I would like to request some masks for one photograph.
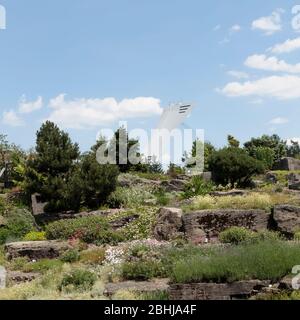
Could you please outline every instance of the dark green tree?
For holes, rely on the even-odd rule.
[[[87,206],[91,208],[97,208],[101,205],[105,203],[110,194],[115,190],[117,184],[117,180],[119,172],[118,166],[113,164],[100,164],[97,162],[96,153],[98,149],[106,140],[101,138],[91,149],[91,151],[83,155],[80,165],[80,173],[81,179],[78,180],[81,181],[82,197],[83,203]]]
[[[262,162],[255,159],[248,155],[246,151],[240,148],[232,147],[227,147],[215,152],[211,155],[210,168],[212,172],[214,181],[218,184],[225,185],[231,184],[232,186],[236,184],[241,187],[245,187],[250,185],[253,175],[263,173],[265,168]]]
[[[78,203],[74,204],[69,202],[68,191],[69,181],[71,180],[73,171],[76,167],[76,163],[79,157],[79,149],[78,145],[73,143],[67,133],[59,129],[54,123],[48,121],[43,124],[37,133],[36,148],[35,152],[29,160],[26,166],[26,175],[25,188],[28,194],[36,192],[40,193],[43,199],[48,202],[46,210],[50,212],[56,212],[61,210],[74,209],[78,209]]]
[[[141,167],[141,158],[139,141],[136,139],[130,139],[127,131],[125,127],[120,127],[115,133],[109,144],[108,150],[113,154],[115,150],[116,158],[116,164],[118,165],[120,172],[139,171],[139,167]],[[130,161],[130,154],[134,156],[138,159],[135,164]]]
[[[300,148],[299,143],[298,141],[294,141],[292,139],[289,145],[288,143],[286,148],[287,150],[287,156],[290,157],[296,158],[300,158]]]

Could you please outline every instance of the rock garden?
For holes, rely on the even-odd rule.
[[[0,198],[0,265],[6,269],[6,285],[0,290],[0,298],[9,300],[48,299],[74,300],[78,299],[145,300],[223,300],[246,299],[277,300],[300,299],[299,284],[295,267],[300,265],[300,193],[299,186],[300,162],[288,147],[276,158],[274,148],[285,143],[275,137],[269,137],[275,147],[266,147],[266,138],[252,140],[241,149],[234,138],[229,136],[227,148],[217,150],[206,144],[205,169],[211,173],[192,177],[185,175],[181,168],[171,164],[166,172],[157,163],[138,165],[129,168],[98,164],[95,159],[96,147],[109,141],[101,140],[88,153],[80,155],[76,144],[72,143],[67,135],[51,123],[46,123],[37,134],[36,150],[31,154],[24,154],[17,148],[11,150],[11,186],[3,186]]]

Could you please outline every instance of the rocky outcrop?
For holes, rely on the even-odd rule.
[[[179,179],[173,179],[171,180],[163,181],[161,182],[161,186],[168,192],[176,192],[183,191],[185,187],[188,182],[187,180]]]
[[[18,283],[30,282],[36,279],[39,275],[38,273],[26,273],[18,271],[9,271],[7,275],[7,279],[9,282]]]
[[[33,241],[31,242],[18,242],[10,243],[5,245],[5,250],[8,259],[13,259],[19,257],[27,257],[32,260],[36,260],[46,258],[56,258],[60,256],[63,252],[72,248],[67,242],[53,241]]]
[[[290,173],[292,174],[288,175],[288,186],[290,190],[300,190],[300,174]]]
[[[292,171],[296,170],[300,170],[300,160],[294,158],[288,157],[284,157],[286,158],[282,158],[277,164],[275,169],[278,170]]]
[[[275,206],[273,216],[273,220],[275,221],[277,230],[289,236],[292,236],[296,231],[300,230],[300,207],[293,206],[289,205],[278,205],[280,206]]]
[[[233,226],[244,227],[256,231],[267,229],[269,222],[270,216],[271,215],[262,210],[227,210],[207,210],[185,214],[183,217],[183,226],[186,238],[196,244],[206,243],[207,241],[212,242],[217,241],[219,233]]]
[[[139,215],[135,214],[136,215],[132,215],[125,217],[121,218],[117,220],[110,222],[111,227],[114,229],[119,229],[127,225],[127,224],[131,223],[139,218]]]
[[[212,283],[203,283],[181,284],[175,284],[171,285],[169,290],[170,300],[219,300],[244,299],[248,298],[252,295],[256,294],[265,287],[271,283],[268,281],[251,280],[249,281],[242,281],[231,283],[220,284]]]
[[[182,230],[183,223],[182,218],[182,210],[177,208],[161,208],[158,213],[157,221],[155,225],[153,233],[156,240],[161,241],[168,241],[177,238],[178,236],[183,235]]]
[[[272,172],[268,172],[267,174],[266,172],[265,178],[266,182],[267,182],[275,184],[278,182],[277,176],[276,174]]]
[[[229,191],[225,191],[223,192],[219,191],[211,192],[210,195],[215,197],[219,197],[234,196],[244,196],[248,194],[248,192],[244,190],[231,190]]]
[[[168,282],[169,284],[169,279],[160,279],[152,282],[148,281],[138,282],[134,281],[130,281],[115,283],[109,283],[105,286],[104,295],[108,297],[112,296],[116,293],[121,290],[124,290],[139,293],[148,293],[161,291],[162,292],[168,291],[169,287]]]

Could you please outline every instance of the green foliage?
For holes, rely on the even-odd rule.
[[[228,146],[231,147],[239,148],[240,144],[240,143],[237,139],[236,140],[234,136],[230,135],[229,134],[227,138],[228,144]]]
[[[253,175],[263,173],[265,169],[263,163],[249,156],[245,150],[239,148],[233,147],[227,147],[213,153],[210,163],[210,168],[213,174],[213,179],[217,184],[226,185],[231,184],[232,186],[236,184],[241,187],[248,186],[251,182]]]
[[[120,127],[115,133],[109,144],[108,148],[108,152],[116,155],[116,164],[118,165],[120,172],[139,171],[139,167],[141,166],[141,161],[140,148],[139,141],[134,139],[129,139],[128,133],[125,127]],[[135,157],[138,159],[137,164],[132,164],[128,157]]]
[[[166,301],[170,300],[169,293],[166,291],[155,291],[155,292],[140,294],[139,296],[139,300],[143,300],[160,301]]]
[[[152,199],[156,199],[155,198],[152,192],[152,188],[147,187],[143,186],[134,186],[130,188],[124,187],[118,187],[115,192],[112,193],[109,197],[107,201],[108,205],[113,208],[134,208],[136,207],[144,204],[146,200]]]
[[[193,176],[191,180],[187,183],[184,189],[183,198],[188,199],[196,196],[203,195],[201,196],[208,194],[214,190],[214,184],[211,182],[205,182],[201,176]]]
[[[95,249],[91,249],[83,251],[80,254],[80,262],[87,264],[95,264],[97,265],[102,263],[105,259],[105,249],[103,248],[99,248]]]
[[[219,234],[219,240],[223,243],[228,243],[237,245],[243,243],[257,243],[263,241],[272,241],[281,240],[281,236],[280,233],[266,230],[258,231],[260,232],[255,232],[245,228],[241,227],[233,227],[224,231]]]
[[[299,231],[295,233],[294,236],[294,240],[296,241],[300,241],[300,231]]]
[[[66,287],[71,286],[75,288],[77,290],[91,290],[97,279],[96,275],[90,271],[78,269],[64,275],[61,282],[59,286],[59,290],[67,289],[66,288]]]
[[[219,240],[223,243],[238,244],[248,241],[253,238],[254,232],[250,230],[243,227],[233,227],[224,231],[219,234]]]
[[[41,241],[46,240],[46,235],[44,231],[40,232],[34,231],[32,231],[28,233],[23,237],[23,241]]]
[[[252,157],[262,162],[264,165],[266,169],[270,170],[273,168],[275,159],[275,150],[268,147],[257,146],[259,147],[253,147],[250,154]]]
[[[294,141],[292,140],[290,144],[291,145],[287,145],[287,156],[289,157],[293,157],[299,159],[300,157],[300,146],[298,141]]]
[[[164,264],[160,261],[154,260],[146,260],[148,261],[126,262],[122,265],[122,275],[125,279],[132,280],[144,280],[151,279],[157,277],[162,277],[166,276],[166,272]]]
[[[194,166],[196,160],[201,161],[203,160],[199,159],[196,159],[197,151],[200,153],[200,158],[203,150],[204,160],[204,171],[209,171],[210,165],[210,161],[211,157],[216,150],[214,146],[209,142],[203,142],[199,140],[195,140],[193,143],[192,150],[190,154],[191,155],[186,155],[184,161],[185,159],[186,166],[189,168]]]
[[[70,249],[63,254],[60,259],[61,261],[67,263],[71,263],[79,261],[80,257],[80,254],[78,250],[76,249]]]
[[[249,155],[253,157],[257,156],[262,157],[262,155],[264,159],[263,161],[269,162],[269,166],[272,163],[274,164],[280,160],[283,157],[287,155],[286,146],[286,142],[285,142],[277,135],[267,136],[269,135],[263,135],[262,137],[258,138],[253,138],[249,141],[244,144],[245,148]],[[273,157],[272,161],[269,158],[271,154],[270,151],[266,151],[268,150],[272,150],[273,156]],[[261,151],[264,150],[263,152]]]
[[[63,262],[59,260],[55,259],[43,259],[33,262],[29,262],[22,267],[24,268],[20,269],[24,272],[35,272],[44,273],[52,269],[58,269],[58,270],[62,268]]]
[[[96,157],[96,153],[92,152],[85,155],[82,160],[80,170],[81,168],[81,177],[80,181],[81,185],[83,201],[88,207],[93,208],[97,208],[106,202],[109,196],[116,188],[119,171],[117,165],[101,165],[97,162]],[[80,186],[76,187],[80,190]]]
[[[139,207],[122,212],[112,215],[108,219],[110,221],[114,221],[124,217],[135,215],[139,215],[139,218],[122,228],[121,231],[126,241],[127,240],[135,240],[146,239],[151,237],[154,225],[156,220],[158,209],[157,207],[143,206],[137,206]]]
[[[300,249],[299,245],[281,241],[265,241],[252,244],[231,247],[207,258],[195,255],[180,261],[176,263],[173,269],[173,281],[178,283],[195,282],[216,282],[220,283],[254,279],[277,281],[290,273],[293,267],[300,264]]]
[[[63,220],[54,222],[46,226],[46,237],[51,240],[58,239],[63,239],[65,240],[75,238],[83,241],[87,243],[103,244],[108,243],[117,243],[123,240],[122,236],[119,232],[113,231],[110,227],[108,223],[104,218],[95,216],[91,216],[75,219]]]
[[[0,227],[0,244],[4,244],[5,242],[21,240],[26,234],[35,229],[35,222],[33,217],[29,211],[25,209],[12,208],[5,211],[3,215],[6,221],[5,226]]]
[[[69,203],[65,193],[67,193],[66,189],[74,166],[74,162],[79,156],[79,148],[77,144],[73,144],[68,134],[60,130],[54,123],[48,121],[43,124],[37,133],[36,148],[36,152],[27,164],[25,190],[28,195],[36,192],[40,193],[44,200],[49,202],[49,203],[45,210],[52,211],[57,211],[69,209],[77,209],[79,203]]]
[[[169,167],[168,168],[167,175],[171,177],[171,178],[175,178],[179,175],[184,174],[185,172],[183,168],[173,163],[170,163]]]
[[[170,200],[170,198],[163,188],[159,188],[154,194],[156,197],[156,204],[162,206],[167,206],[169,204]]]

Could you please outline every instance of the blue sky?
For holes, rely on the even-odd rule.
[[[55,0],[48,1],[27,0],[0,0],[0,4],[6,8],[7,21],[6,30],[0,30],[0,132],[8,135],[10,140],[26,148],[34,145],[35,133],[45,119],[51,119],[67,130],[84,151],[94,143],[98,129],[117,126],[119,120],[129,120],[129,128],[141,127],[149,129],[158,122],[161,110],[171,102],[182,101],[192,101],[197,104],[192,116],[185,122],[189,127],[205,129],[205,138],[218,146],[225,145],[227,134],[232,134],[243,142],[253,136],[276,133],[286,139],[299,137],[300,97],[300,32],[291,22],[297,17],[291,11],[300,1],[218,0],[203,1],[195,0]]]

